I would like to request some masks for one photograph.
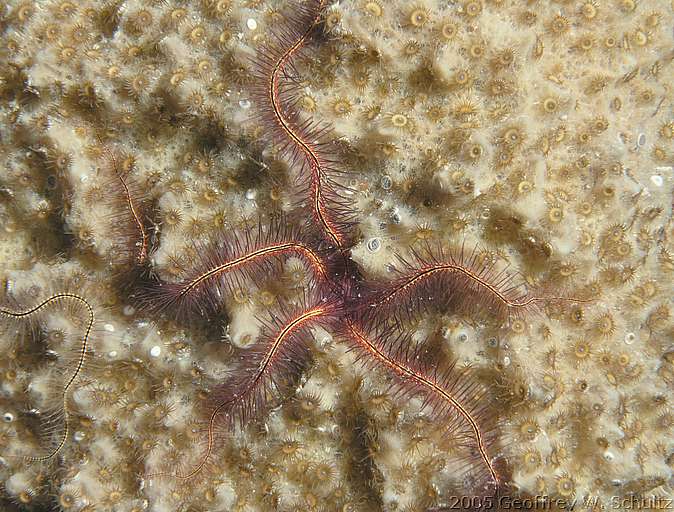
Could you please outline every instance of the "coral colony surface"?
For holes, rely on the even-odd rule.
[[[671,509],[674,459],[673,185],[674,149],[674,4],[669,0],[352,0],[339,2],[251,0],[14,0],[0,4],[0,351],[0,509],[11,511],[411,511],[534,507],[560,510]]]

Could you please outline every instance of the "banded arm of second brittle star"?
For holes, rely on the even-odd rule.
[[[83,369],[88,348],[89,341],[95,320],[95,313],[93,308],[87,300],[76,294],[64,292],[52,295],[35,306],[26,310],[18,311],[5,308],[0,308],[0,316],[17,319],[27,319],[38,313],[49,305],[57,303],[60,301],[69,301],[74,302],[82,306],[86,309],[88,317],[86,326],[78,352],[76,363],[73,372],[64,385],[61,394],[64,418],[64,424],[63,431],[57,444],[48,454],[41,456],[35,456],[21,457],[22,459],[33,462],[39,462],[48,460],[56,456],[65,445],[69,431],[69,412],[67,402],[67,393]]]
[[[293,361],[293,354],[288,352],[293,344],[300,345],[304,342],[295,336],[311,323],[320,321],[331,314],[331,306],[325,305],[310,308],[294,314],[283,322],[273,334],[269,333],[268,342],[261,344],[265,347],[256,354],[260,357],[252,357],[255,366],[240,369],[234,383],[226,382],[214,393],[223,397],[213,399],[214,404],[207,423],[207,434],[205,451],[197,465],[187,473],[157,473],[148,475],[148,478],[171,477],[181,480],[189,480],[199,475],[207,466],[214,452],[216,440],[215,429],[219,417],[227,416],[229,421],[234,420],[233,416],[238,415],[241,421],[258,413],[261,406],[257,401],[259,396],[265,396],[269,391],[269,387],[277,384],[279,369],[275,365],[292,363],[283,362],[284,358]],[[298,358],[306,357],[307,351]]]
[[[463,402],[462,398],[455,395],[451,386],[437,378],[430,372],[422,372],[406,362],[405,358],[392,357],[389,352],[368,337],[360,328],[355,325],[351,319],[346,319],[347,336],[354,340],[359,348],[371,358],[377,360],[400,380],[403,386],[408,382],[412,382],[424,389],[431,395],[443,401],[459,415],[468,427],[472,435],[474,444],[481,460],[488,472],[492,483],[497,490],[500,485],[500,479],[492,461],[487,451],[487,436],[480,424],[480,420]],[[435,402],[429,399],[429,403]]]

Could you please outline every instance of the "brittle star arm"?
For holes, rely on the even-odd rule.
[[[291,314],[280,322],[276,329],[268,332],[266,338],[259,344],[262,348],[252,354],[247,355],[247,363],[238,369],[233,379],[220,386],[214,391],[213,408],[208,420],[205,452],[197,465],[186,474],[155,473],[148,476],[150,478],[168,476],[183,480],[192,479],[204,470],[213,453],[215,445],[215,429],[219,417],[225,416],[228,422],[237,421],[244,423],[246,419],[255,415],[261,410],[272,388],[279,381],[279,375],[296,372],[309,357],[310,353],[305,344],[306,326],[324,321],[331,313],[331,305],[321,305],[302,310]]]
[[[415,368],[403,358],[392,357],[388,350],[368,337],[352,320],[347,318],[345,322],[346,326],[346,333],[356,344],[359,349],[370,357],[380,362],[403,382],[412,382],[424,389],[427,393],[436,397],[444,402],[457,412],[470,429],[479,457],[487,469],[491,482],[496,490],[500,485],[500,480],[493,463],[487,452],[487,436],[474,413],[464,405],[463,400],[459,398],[450,385],[435,377],[431,373],[422,372]]]
[[[285,134],[294,146],[306,159],[311,175],[312,210],[323,231],[337,248],[342,249],[344,242],[344,235],[331,217],[327,210],[324,197],[324,190],[326,179],[323,162],[314,145],[303,132],[312,132],[307,127],[303,130],[296,126],[286,114],[281,95],[282,80],[286,73],[286,67],[293,57],[309,39],[315,27],[320,22],[320,13],[324,4],[324,0],[320,0],[314,8],[315,16],[298,39],[285,50],[272,66],[267,88],[267,98],[270,103],[271,110],[281,131]]]
[[[63,387],[61,398],[63,403],[64,417],[64,429],[58,443],[48,454],[41,456],[21,457],[25,460],[32,462],[39,462],[48,460],[54,457],[65,446],[69,431],[69,413],[67,401],[67,395],[68,391],[79,375],[84,366],[89,340],[95,320],[95,315],[94,310],[90,303],[81,296],[71,293],[64,292],[55,294],[33,307],[22,311],[16,311],[5,308],[0,308],[0,316],[18,319],[28,318],[37,313],[49,305],[64,300],[75,302],[81,305],[86,309],[88,316],[87,324],[85,330],[79,349],[74,371]]]

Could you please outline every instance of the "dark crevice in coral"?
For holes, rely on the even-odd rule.
[[[265,184],[267,177],[267,170],[259,164],[262,161],[255,158],[245,158],[235,167],[233,174],[234,179],[241,185],[243,189],[257,188]],[[274,169],[278,169],[277,165]]]
[[[14,63],[8,63],[3,65],[0,69],[3,79],[2,83],[0,83],[0,100],[9,103],[13,101],[26,110],[35,104],[40,98],[39,91],[30,85],[27,77],[22,67]]]
[[[105,37],[111,38],[119,28],[124,1],[117,1],[106,4],[99,12],[98,21],[99,28]]]
[[[231,139],[231,136],[225,125],[221,123],[215,118],[205,118],[195,117],[195,139],[196,143],[204,153],[214,152],[219,153],[223,151],[227,146],[227,141]]]
[[[173,92],[166,87],[158,87],[152,93],[154,100],[152,107],[152,112],[148,111],[144,112],[142,118],[146,115],[150,115],[159,121],[159,123],[167,125],[174,128],[184,128],[184,126],[190,118],[186,111],[181,105],[179,100]]]
[[[352,385],[354,393],[345,393],[343,402],[335,415],[342,434],[341,453],[345,459],[346,474],[351,488],[363,510],[374,511],[383,510],[382,488],[384,479],[374,460],[373,456],[378,449],[377,432],[374,421],[367,413],[358,391],[362,383],[362,379],[356,378]]]
[[[18,180],[29,180],[29,187],[42,198],[43,207],[38,206],[40,210],[27,212],[19,208],[9,192],[8,205],[16,220],[27,221],[27,227],[30,231],[30,237],[35,254],[50,260],[58,257],[71,255],[74,245],[74,237],[68,233],[66,217],[70,209],[70,203],[72,192],[70,185],[62,172],[54,168],[53,159],[47,142],[33,138],[21,141],[26,160],[24,164],[29,171]],[[8,184],[7,191],[13,188]]]
[[[448,84],[441,78],[439,72],[430,58],[419,66],[409,75],[408,82],[409,86],[414,90],[421,93],[436,95],[446,92],[448,88]]]
[[[56,512],[62,510],[60,506],[56,504],[37,503],[29,505],[24,505],[18,504],[7,498],[0,497],[0,509],[4,512]]]
[[[99,95],[93,82],[84,82],[71,87],[66,91],[63,97],[64,104],[70,108],[87,122],[93,125],[99,124],[102,117],[109,117],[106,106],[103,100]]]
[[[49,167],[46,154],[40,152],[35,153],[40,160],[38,166],[40,177],[44,182],[43,190],[45,198],[51,206],[45,219],[47,232],[49,236],[45,238],[43,230],[32,238],[40,253],[47,257],[68,256],[75,249],[76,239],[67,227],[66,219],[71,207],[72,189],[70,184],[64,175],[52,172]]]
[[[433,173],[420,169],[410,175],[415,177],[410,179],[403,184],[403,196],[402,201],[406,204],[416,209],[433,210],[437,210],[448,203],[448,192],[439,187],[433,178]]]
[[[484,238],[498,246],[508,245],[517,250],[525,261],[529,270],[535,272],[539,272],[549,264],[552,253],[552,248],[546,237],[539,231],[528,227],[521,215],[506,207],[500,206],[492,206],[483,227]]]

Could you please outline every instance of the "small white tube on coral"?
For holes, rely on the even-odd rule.
[[[233,316],[230,323],[230,335],[232,344],[239,348],[247,348],[256,341],[260,333],[260,327],[257,320],[254,315],[253,311],[249,308],[239,308]]]

